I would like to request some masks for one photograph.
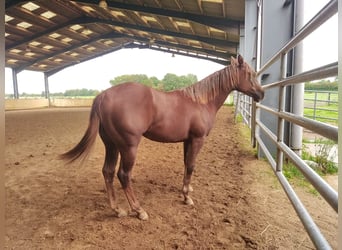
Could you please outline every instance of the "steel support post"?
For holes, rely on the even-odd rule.
[[[12,77],[13,85],[14,97],[15,99],[19,99],[18,83],[17,78],[17,72],[16,70],[12,68]]]
[[[49,108],[50,106],[50,95],[49,88],[48,75],[45,71],[44,73],[44,82],[45,90],[44,95],[45,93],[45,98],[48,99],[49,103]]]
[[[263,0],[261,4],[262,11],[261,38],[261,51],[260,55],[261,59],[260,63],[262,68],[292,37],[293,33],[293,2],[290,2],[287,6],[284,1]],[[263,71],[260,75],[262,85],[278,81],[283,77],[281,70],[281,63],[279,57],[273,64]],[[278,117],[269,114],[261,110],[260,115],[260,119],[273,133],[277,135],[278,127]],[[278,108],[279,101],[279,90],[275,88],[274,89],[270,89],[265,93],[265,97],[262,103],[271,107]],[[277,154],[277,146],[261,131],[260,137],[261,137],[271,154],[275,157]],[[284,124],[284,141],[288,143],[288,128],[287,124]],[[286,110],[289,106],[289,97],[287,94],[284,100]],[[262,157],[264,152],[258,152],[259,156]],[[292,74],[292,72],[286,71],[285,75]],[[288,65],[287,69],[290,70],[292,69],[291,65]],[[288,64],[292,63],[290,60]]]
[[[297,84],[292,87],[292,113],[302,116],[304,108],[304,83]],[[303,128],[295,124],[292,124],[291,128],[290,143],[292,150],[300,156],[302,148]],[[294,29],[295,35],[300,29],[301,30],[304,24],[304,0],[298,0],[293,3],[295,4],[294,9],[294,13],[295,17],[294,24],[295,25]],[[293,59],[294,69],[294,75],[298,74],[303,72],[303,44],[301,41],[294,49],[294,55]]]

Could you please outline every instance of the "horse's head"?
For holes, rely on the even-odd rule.
[[[256,72],[246,63],[241,55],[239,55],[236,59],[232,57],[231,58],[231,64],[236,70],[235,69],[236,75],[237,73],[236,78],[235,89],[251,97],[257,102],[263,99],[264,95],[264,91],[262,87],[258,81],[257,78]]]

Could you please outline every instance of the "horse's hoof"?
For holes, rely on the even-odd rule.
[[[145,211],[141,212],[140,212],[138,216],[138,217],[140,220],[144,220],[144,221],[148,220],[149,216],[148,215]]]
[[[189,197],[185,198],[185,201],[184,201],[186,205],[190,205],[190,206],[194,205],[194,204],[193,200]]]
[[[118,209],[115,209],[116,215],[118,218],[125,217],[129,214],[124,210],[120,208],[116,208]]]

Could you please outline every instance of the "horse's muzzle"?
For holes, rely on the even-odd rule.
[[[253,95],[253,97],[252,95],[254,101],[257,102],[258,102],[264,98],[264,91],[262,90],[258,91],[256,91]]]

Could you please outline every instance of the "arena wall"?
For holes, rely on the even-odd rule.
[[[38,108],[57,107],[89,107],[92,105],[93,99],[73,99],[69,98],[71,99],[64,98],[66,99],[61,99],[56,99],[6,99],[5,102],[5,110],[13,110],[34,109]]]

